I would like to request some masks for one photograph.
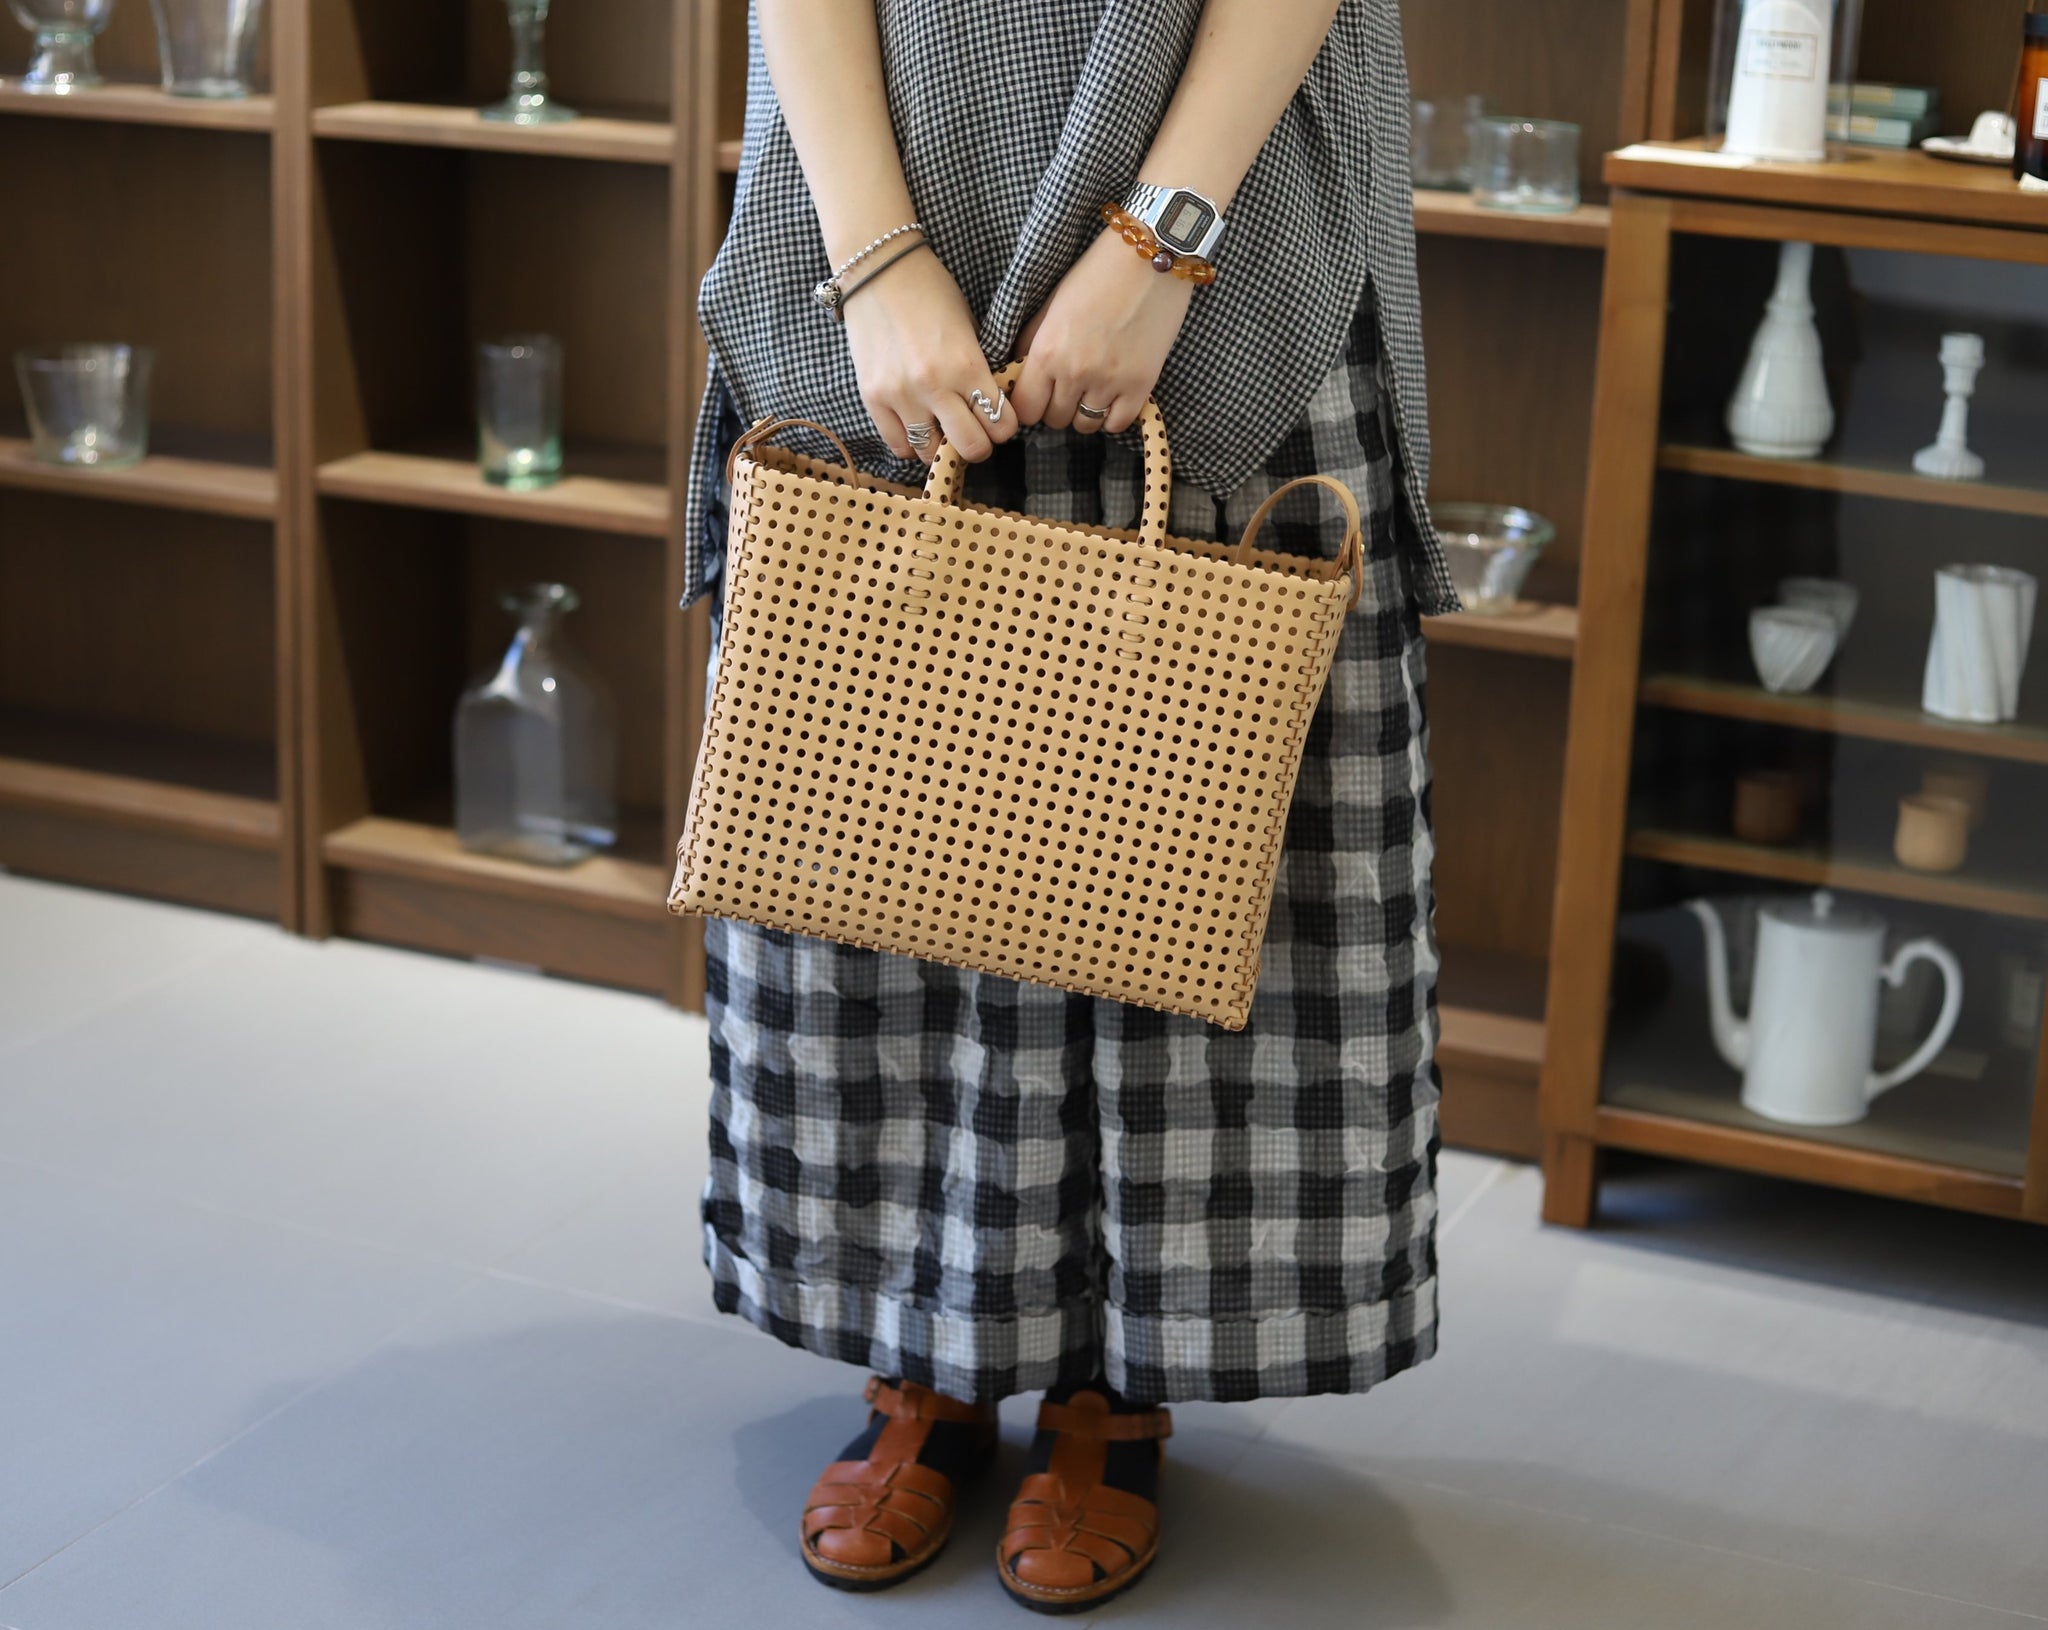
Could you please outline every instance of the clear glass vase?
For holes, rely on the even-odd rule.
[[[34,34],[33,56],[28,70],[17,83],[23,91],[55,95],[98,86],[103,82],[94,62],[93,40],[105,27],[113,7],[113,0],[9,0],[10,9],[20,24]]]
[[[170,94],[213,99],[238,99],[250,94],[263,0],[151,0],[159,41],[163,88]]]
[[[520,624],[500,663],[464,692],[454,720],[456,823],[458,840],[465,848],[546,865],[569,866],[616,843],[616,729],[613,705],[599,682],[562,649],[560,621],[580,603],[571,587],[543,582],[507,596],[503,603]]]
[[[513,65],[508,95],[503,101],[480,110],[485,120],[528,125],[567,121],[578,117],[575,111],[554,100],[549,93],[549,78],[544,65],[544,30],[549,11],[549,0],[505,0],[513,41]]]

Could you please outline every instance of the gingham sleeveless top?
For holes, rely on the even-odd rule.
[[[1339,358],[1369,287],[1377,298],[1387,393],[1405,476],[1418,602],[1425,611],[1456,603],[1425,507],[1429,459],[1408,155],[1408,93],[1397,0],[1344,0],[1326,41],[1227,211],[1216,285],[1199,290],[1155,390],[1171,433],[1175,475],[1223,498],[1266,462]],[[1173,95],[1204,6],[1198,0],[877,0],[886,85],[910,194],[932,245],[978,315],[981,343],[992,365],[1007,359],[1017,334],[1100,229],[1099,206],[1126,193]],[[713,371],[743,418],[796,413],[833,427],[865,469],[895,466],[863,407],[844,332],[812,299],[811,288],[832,270],[799,161],[764,64],[758,27],[750,25],[749,95],[731,227],[698,295]],[[702,537],[709,460],[694,459],[686,529],[685,604],[702,592],[714,547]],[[714,429],[719,392],[707,391],[699,442]]]

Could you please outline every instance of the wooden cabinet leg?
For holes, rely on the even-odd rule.
[[[1542,1164],[1544,1180],[1543,1219],[1546,1223],[1576,1228],[1590,1228],[1596,1217],[1601,1158],[1600,1147],[1591,1139],[1571,1134],[1551,1133],[1546,1136]]]

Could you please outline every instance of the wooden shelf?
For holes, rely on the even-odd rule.
[[[1900,501],[2048,519],[2048,488],[1937,480],[1903,469],[1890,469],[1817,460],[1764,458],[1728,449],[1668,443],[1658,453],[1661,468],[1719,478],[1826,491]]]
[[[271,519],[277,510],[277,484],[274,470],[253,464],[153,454],[130,467],[118,469],[79,469],[35,460],[26,439],[0,436],[0,487],[40,491],[255,519]]]
[[[570,868],[554,869],[476,854],[461,848],[450,828],[372,815],[327,834],[321,852],[328,865],[540,903],[573,906],[600,914],[652,922],[665,921],[669,872],[657,865],[612,857],[597,857]]]
[[[1582,205],[1569,213],[1543,214],[1486,208],[1475,203],[1469,194],[1421,189],[1414,193],[1415,225],[1417,232],[1604,250],[1609,235],[1610,213],[1605,205]]]
[[[33,809],[116,825],[165,832],[245,848],[275,851],[281,838],[277,803],[176,784],[0,755],[0,805],[20,809]]]
[[[318,492],[333,497],[660,538],[668,534],[671,510],[666,488],[659,483],[592,474],[570,473],[554,486],[531,491],[512,491],[485,483],[474,460],[428,454],[368,450],[319,466],[315,479]],[[660,455],[625,454],[625,465],[648,464]],[[572,459],[576,464],[604,463],[604,455],[595,453]]]
[[[1650,1007],[1625,1000],[1614,1015],[1601,1082],[1598,1128],[1602,1142],[1890,1194],[1934,1199],[1942,1190],[1965,1196],[1948,1202],[2016,1215],[2027,1154],[2033,1059],[2017,1050],[1952,1047],[1924,1074],[1883,1095],[1865,1120],[1837,1127],[1797,1128],[1756,1115],[1740,1102],[1741,1075],[1721,1059],[1710,1039],[1703,936],[1698,924],[1680,907],[1623,918],[1618,926],[1617,957],[1643,959],[1662,970],[1669,987]]]
[[[1845,699],[1819,694],[1773,694],[1749,683],[1671,675],[1656,675],[1643,678],[1638,699],[1645,705],[1906,745],[1930,747],[2031,764],[2048,764],[2048,728],[2027,724],[1976,725],[1940,719],[1909,703]]]
[[[1536,1086],[1543,1059],[1546,964],[1541,959],[1474,945],[1446,944],[1441,947],[1438,1062],[1443,1081],[1441,1134],[1448,1145],[1521,1159],[1536,1159],[1542,1149],[1537,1115]]]
[[[1579,622],[1576,606],[1526,602],[1504,615],[1465,613],[1423,618],[1423,625],[1431,644],[1474,648],[1570,661],[1577,645]]]
[[[0,114],[28,114],[106,122],[134,123],[227,131],[269,132],[274,122],[274,99],[266,94],[234,100],[171,96],[155,85],[111,83],[92,89],[57,95],[24,92],[15,81],[0,83]]]
[[[364,100],[316,109],[311,116],[315,135],[324,138],[493,152],[513,152],[653,165],[668,165],[676,147],[674,125],[657,120],[589,115],[560,124],[524,126],[482,120],[476,107]]]
[[[1637,144],[1607,155],[1604,174],[1610,186],[1763,204],[1804,206],[1877,215],[1905,216],[1979,225],[2048,229],[2048,197],[2022,192],[2004,168],[1942,162],[1917,151],[1896,152],[1860,147],[1837,148],[1834,162],[1726,164],[1702,138],[1678,142]]]
[[[1624,1092],[1615,1102],[1598,1107],[1594,1116],[1595,1135],[1603,1146],[2010,1218],[2023,1216],[2025,1185],[2023,1176],[1982,1170],[1972,1166],[1827,1143],[1789,1134],[1741,1110],[1738,1100],[1712,1103],[1727,1112],[1721,1120],[1702,1113],[1702,1100]],[[1635,1107],[1640,1100],[1665,1106],[1655,1109]]]
[[[1725,838],[1648,827],[1629,835],[1626,852],[1636,858],[1778,881],[1846,889],[1878,896],[1940,905],[2031,921],[2048,921],[2048,888],[2036,883],[1999,882],[1963,873],[1935,874],[1912,871],[1877,853],[1847,854],[1809,849],[1758,845]]]
[[[1442,968],[1439,995],[1441,1030],[1439,1057],[1447,1068],[1470,1067],[1535,1077],[1543,1059],[1546,964],[1541,960],[1461,944],[1441,946]]]

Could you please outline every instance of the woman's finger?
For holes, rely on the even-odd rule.
[[[1039,361],[1025,354],[1022,367],[1010,394],[1012,409],[1019,424],[1035,424],[1042,421],[1051,399],[1053,382],[1049,370]]]
[[[1110,423],[1116,410],[1114,405],[1121,400],[1113,388],[1108,386],[1087,387],[1083,386],[1076,391],[1072,427],[1076,434],[1094,434],[1107,428],[1121,428]],[[1101,412],[1088,412],[1083,409],[1101,409]]]
[[[1000,405],[1000,412],[993,419],[970,399],[970,403],[984,432],[992,443],[999,444],[1007,441],[1015,435],[1020,425],[1020,419],[1012,404],[1007,401],[1004,390],[992,373],[984,369],[980,381],[967,381],[967,391],[979,390],[984,400],[993,405]]]
[[[878,432],[895,457],[907,460],[918,456],[910,445],[902,417],[889,407],[869,404],[869,412]]]
[[[969,462],[979,462],[988,458],[994,448],[988,432],[991,427],[976,408],[960,395],[948,394],[938,399],[933,405],[947,441]]]
[[[1109,433],[1121,433],[1136,423],[1148,398],[1146,394],[1134,394],[1127,393],[1117,395],[1112,403],[1107,404],[1097,401],[1092,405],[1107,406],[1109,410],[1106,417],[1102,422],[1102,428]]]
[[[1074,426],[1076,408],[1082,398],[1079,381],[1063,377],[1055,377],[1051,396],[1042,421],[1050,428],[1063,430]]]
[[[930,464],[936,454],[940,439],[938,414],[912,396],[898,396],[891,405],[892,417],[903,427],[901,435],[904,451],[900,456]],[[912,429],[923,433],[914,439]]]

